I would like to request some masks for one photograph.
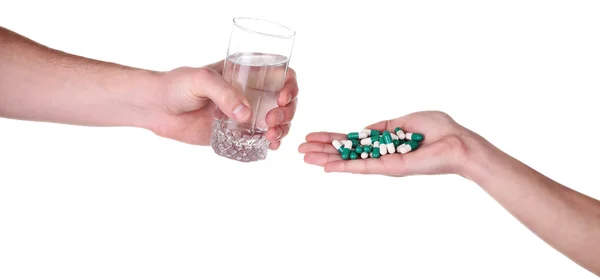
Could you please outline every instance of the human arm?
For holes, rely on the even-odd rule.
[[[418,132],[425,135],[425,139],[417,149],[405,154],[389,154],[377,159],[342,160],[338,151],[333,148],[331,142],[335,139],[345,139],[346,135],[337,133],[320,132],[308,134],[305,142],[300,145],[299,151],[305,154],[305,162],[324,167],[325,172],[343,172],[386,175],[399,177],[413,175],[457,174],[473,181],[488,193],[523,224],[547,243],[577,263],[600,277],[600,201],[573,190],[552,180],[498,149],[482,137],[455,122],[450,116],[441,112],[417,112],[393,120],[383,121],[366,127],[372,129],[393,131],[398,126],[409,132]]]
[[[217,106],[229,116],[243,122],[251,118],[248,102],[242,94],[234,89],[221,78],[222,61],[201,68],[183,67],[163,72],[136,68],[87,58],[52,49],[0,26],[0,117],[16,119],[93,126],[125,126],[143,128],[162,136],[193,144],[207,145],[210,137],[212,113]],[[269,112],[266,121],[270,128],[267,134],[271,149],[278,149],[281,140],[289,131],[290,123],[294,115],[298,88],[294,71],[290,70],[284,87],[279,94],[278,107]]]

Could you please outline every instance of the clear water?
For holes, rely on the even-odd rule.
[[[250,103],[254,115],[248,123],[239,123],[229,118],[217,108],[215,112],[212,129],[211,146],[217,155],[244,162],[250,162],[266,159],[269,143],[265,137],[268,127],[265,121],[267,113],[277,106],[277,97],[284,84],[288,58],[284,56],[259,53],[236,53],[229,56],[226,60],[223,72],[223,78],[235,88],[243,93]]]

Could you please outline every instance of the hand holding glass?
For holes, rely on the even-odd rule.
[[[234,18],[234,24],[224,65],[223,78],[235,88],[244,94],[250,104],[252,112],[252,118],[246,123],[241,123],[229,118],[217,108],[214,117],[211,145],[217,155],[243,162],[250,162],[266,159],[269,143],[265,137],[267,129],[266,118],[267,113],[278,106],[277,101],[278,95],[284,85],[295,36],[295,31],[281,25],[265,20],[249,18]]]

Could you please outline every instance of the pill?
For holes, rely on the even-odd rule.
[[[363,139],[368,137],[368,134],[364,132],[352,132],[347,135],[348,139],[353,140]]]
[[[351,153],[352,143],[351,141],[346,141],[342,154],[342,159],[345,160],[349,159],[350,153]]]
[[[361,153],[361,158],[363,159],[367,159],[369,157],[369,153],[365,152]]]
[[[363,146],[363,152],[367,153],[371,153],[372,149],[372,146],[368,145],[367,146]]]
[[[379,158],[381,156],[380,151],[380,143],[377,141],[373,143],[372,158]]]
[[[378,137],[380,135],[380,131],[379,130],[363,129],[364,130],[360,131],[368,134],[368,136],[373,137]]]
[[[392,138],[390,132],[386,130],[386,131],[383,132],[383,143],[386,145],[386,149],[387,153],[391,154],[395,153],[396,149],[396,147],[394,146]],[[382,155],[384,155],[383,148],[382,149]]]
[[[332,143],[333,147],[337,150],[338,150],[340,154],[344,151],[343,145],[340,140],[333,140]]]
[[[362,153],[364,151],[363,146],[359,145],[360,146],[355,147],[355,151],[358,153]]]
[[[358,155],[356,151],[352,150],[350,154],[350,159],[353,160],[357,159],[358,157]]]
[[[390,134],[392,138],[392,140],[399,140],[399,138],[396,134],[392,133],[390,133]]]
[[[379,141],[380,137],[378,136],[371,136],[373,137],[364,138],[366,139],[361,139],[360,143],[362,144],[360,145],[372,145],[373,142],[378,141]]]
[[[406,138],[406,134],[404,132],[400,127],[396,127],[394,131],[395,131],[396,135],[398,136],[400,140],[402,140]]]
[[[383,156],[387,154],[388,153],[387,146],[386,144],[380,144],[379,149],[380,155]]]
[[[394,147],[397,148],[401,143],[399,139],[394,139],[393,142]]]
[[[423,136],[422,134],[414,133],[406,133],[406,139],[409,140],[415,141],[419,142],[423,140]]]
[[[349,140],[352,141],[352,147],[354,148],[360,145],[360,141],[358,140]]]
[[[416,141],[411,140],[401,146],[398,147],[400,153],[405,154],[409,152],[418,148],[418,142]]]

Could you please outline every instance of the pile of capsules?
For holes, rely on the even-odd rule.
[[[359,156],[363,159],[372,158],[379,158],[384,155],[396,153],[405,154],[418,148],[419,144],[424,138],[422,134],[407,132],[406,134],[400,127],[396,127],[393,133],[386,130],[382,131],[376,130],[364,129],[360,132],[352,132],[347,135],[347,140],[333,140],[332,144],[335,149],[339,151],[343,160],[356,160]]]

